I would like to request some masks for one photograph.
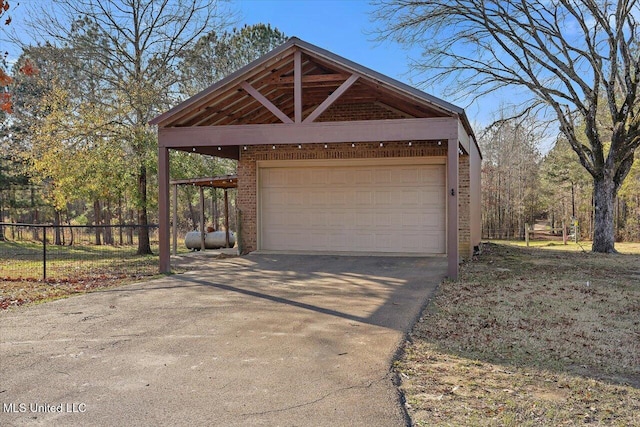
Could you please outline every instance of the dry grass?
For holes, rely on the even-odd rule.
[[[137,256],[134,248],[126,249],[108,246],[94,247],[53,247],[59,257],[48,261],[48,279],[42,280],[42,261],[36,257],[25,256],[36,245],[31,243],[9,244],[0,241],[0,310],[25,305],[40,303],[98,290],[120,286],[150,279],[158,275],[158,257],[154,255]],[[233,255],[207,251],[206,255],[198,252],[193,253],[181,246],[178,252],[180,256],[172,260],[172,273],[182,273],[190,269],[199,267],[209,258],[225,258]],[[42,248],[36,248],[38,255]]]
[[[580,241],[577,243],[569,240],[565,246],[560,240],[551,241],[547,240],[530,240],[530,248],[537,248],[547,250],[551,250],[575,252],[587,252],[591,251],[592,243],[591,241]],[[640,242],[619,242],[614,245],[617,251],[622,254],[636,255],[640,254]],[[526,242],[518,240],[493,240],[491,243],[510,246],[522,247],[526,247]]]
[[[135,247],[124,247],[80,245],[71,247],[51,245],[48,252],[47,271],[47,280],[42,280],[43,271],[42,262],[42,247],[39,243],[27,242],[0,242],[0,309],[53,300],[73,295],[135,282],[158,274],[158,265],[157,256],[137,256]]]
[[[134,274],[106,274],[96,273],[74,278],[41,280],[31,279],[0,279],[0,310],[19,306],[45,302],[68,297],[74,295],[120,286],[150,279],[156,273],[157,267],[154,272]]]
[[[554,426],[561,425],[640,425],[640,255],[604,255],[580,252],[546,250],[489,244],[479,259],[463,266],[459,283],[445,282],[412,333],[403,358],[396,363],[411,416],[416,425]]]

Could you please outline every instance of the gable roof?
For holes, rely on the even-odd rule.
[[[244,89],[249,85],[275,105],[287,116],[292,117],[294,108],[293,78],[294,66],[294,52],[298,50],[302,53],[303,97],[303,115],[307,115],[344,83],[353,74],[360,77],[339,97],[339,103],[374,103],[405,117],[459,117],[468,133],[474,135],[463,109],[429,94],[292,36],[287,42],[162,114],[148,122],[163,127],[214,126],[236,124],[281,123],[282,119],[276,116]]]

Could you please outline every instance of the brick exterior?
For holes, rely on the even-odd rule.
[[[421,157],[437,156],[446,157],[447,153],[446,145],[440,145],[433,141],[413,141],[410,147],[406,141],[401,142],[385,142],[382,148],[378,142],[364,143],[339,143],[327,144],[327,148],[322,144],[303,144],[299,149],[297,145],[276,145],[275,149],[270,145],[249,145],[240,148],[240,158],[238,162],[238,175],[237,206],[239,213],[239,246],[242,254],[257,250],[257,161],[272,160],[313,160]],[[459,175],[459,255],[461,259],[468,259],[472,253],[472,246],[470,242],[470,223],[469,156],[460,156]],[[328,121],[373,120],[402,118],[402,115],[373,104],[358,104],[342,105],[338,104],[329,108],[317,121]]]
[[[351,143],[328,144],[326,149],[323,144],[304,144],[300,147],[293,145],[276,145],[275,149],[271,146],[262,145],[241,147],[238,165],[238,180],[237,205],[242,218],[240,242],[242,253],[246,253],[257,250],[257,161],[266,160],[305,160],[360,159],[412,157],[446,156],[446,148],[430,141],[414,141],[410,147],[407,142],[390,142],[381,147],[379,143],[356,143],[354,148]]]
[[[459,235],[458,237],[459,245],[458,249],[459,257],[464,260],[470,259],[473,253],[473,246],[471,243],[471,234],[470,211],[471,207],[470,180],[470,158],[467,154],[459,156],[459,172],[458,219]]]
[[[363,103],[359,104],[335,104],[330,107],[314,121],[318,122],[339,121],[370,120],[374,120],[397,119],[409,117],[389,110],[376,104]]]

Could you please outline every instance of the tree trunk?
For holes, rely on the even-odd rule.
[[[122,225],[124,224],[123,215],[123,211],[122,198],[123,197],[119,196],[118,203],[118,212],[119,232],[119,245],[122,246],[123,244],[123,229]]]
[[[98,199],[94,200],[94,224],[95,240],[95,244],[97,245],[101,245],[101,230],[99,226],[100,224],[101,216],[100,207],[100,203]]]
[[[0,191],[0,223],[4,223],[4,199],[2,195],[3,191]],[[0,226],[0,241],[5,241],[4,226]]]
[[[111,210],[110,202],[108,199],[106,202],[106,208],[103,219],[104,231],[104,243],[107,245],[114,245],[113,234],[113,230],[111,226],[112,213]]]
[[[129,209],[128,217],[129,217],[130,225],[127,229],[127,244],[129,245],[133,245],[134,241],[133,235],[134,233],[134,227],[132,227],[132,226],[135,221],[134,220],[135,216],[133,209]]]
[[[138,179],[139,202],[138,213],[138,247],[137,254],[140,255],[152,254],[150,245],[148,224],[147,207],[147,171],[146,166],[142,165],[139,172]]]
[[[60,211],[56,209],[54,213],[54,244],[58,246],[62,246],[61,229],[61,218]]]
[[[194,230],[198,229],[198,221],[194,207],[191,201],[191,198],[189,198],[188,204],[192,226],[193,231]]]
[[[605,177],[599,178],[594,178],[594,189],[593,193],[595,209],[594,216],[594,231],[592,251],[602,253],[612,253],[616,252],[614,246],[615,242],[614,223],[614,204],[616,196],[615,185],[613,179]]]

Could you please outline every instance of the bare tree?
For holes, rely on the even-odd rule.
[[[540,125],[536,120],[528,120],[504,120],[480,133],[479,142],[483,153],[482,172],[482,222],[484,236],[491,238],[524,238],[525,223],[531,224],[541,214],[538,184],[539,167],[541,157],[535,144],[540,137]]]
[[[379,32],[381,38],[391,38],[404,44],[421,46],[425,55],[416,67],[431,74],[427,82],[453,82],[453,87],[477,98],[507,87],[520,87],[530,95],[520,106],[519,114],[550,112],[586,170],[594,179],[595,226],[593,252],[614,252],[614,202],[618,191],[633,164],[635,151],[640,145],[640,105],[638,91],[640,80],[640,50],[638,45],[640,6],[638,0],[510,0],[497,1],[477,0],[378,0],[376,15],[383,25]],[[597,114],[600,104],[606,105],[607,118],[603,121]]]
[[[126,112],[118,118],[123,128],[122,138],[127,144],[131,159],[131,169],[137,178],[138,202],[137,222],[142,225],[148,225],[148,201],[147,194],[149,166],[152,162],[156,142],[155,133],[148,125],[148,121],[175,101],[171,95],[176,92],[180,76],[177,70],[183,52],[194,44],[204,33],[226,26],[228,15],[219,9],[219,1],[211,0],[59,0],[53,3],[43,2],[30,11],[27,23],[32,39],[43,39],[60,46],[74,46],[81,59],[101,65],[84,69],[96,83],[96,87],[103,92],[103,102],[119,102]],[[139,233],[138,254],[151,253],[148,231],[147,227],[141,227]]]

